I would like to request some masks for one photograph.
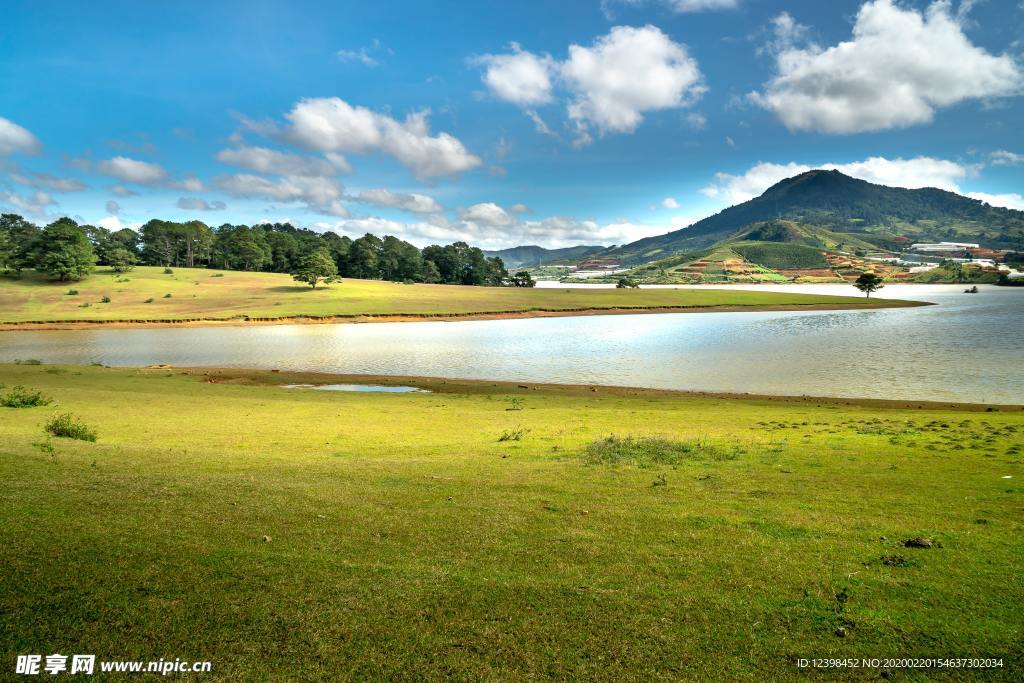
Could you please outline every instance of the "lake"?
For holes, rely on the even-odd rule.
[[[963,294],[963,286],[889,285],[879,295],[936,302],[936,306],[884,310],[739,313],[688,313],[441,322],[346,324],[0,332],[0,363],[33,357],[51,363],[139,366],[157,364],[298,370],[359,374],[402,375],[582,384],[598,384],[690,390],[1000,403],[1020,403],[1024,398],[1024,288],[981,287],[978,295]],[[841,285],[783,286],[786,291],[849,294],[852,288]]]

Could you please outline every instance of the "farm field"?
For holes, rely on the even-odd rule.
[[[800,657],[1003,657],[1004,667],[984,672],[991,680],[1020,680],[1024,652],[1022,496],[1024,415],[1019,409],[832,399],[734,397],[609,388],[166,368],[114,369],[92,366],[1,365],[0,398],[19,385],[55,401],[47,406],[0,409],[0,469],[5,482],[0,530],[0,646],[7,661],[24,652],[91,652],[107,658],[211,660],[213,681],[366,678],[519,680],[539,678],[791,680],[808,676],[795,665]],[[433,393],[349,393],[280,388],[279,384],[354,382],[413,385]],[[96,430],[96,442],[48,436],[42,425],[66,412]],[[929,677],[957,678],[963,671],[930,671]]]

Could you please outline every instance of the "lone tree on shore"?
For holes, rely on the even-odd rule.
[[[338,269],[333,259],[326,249],[321,248],[314,251],[302,258],[297,269],[292,272],[293,279],[309,284],[314,290],[319,282],[329,283],[334,281],[338,275]]]
[[[865,272],[860,275],[854,283],[855,287],[866,294],[866,298],[870,298],[870,294],[884,287],[882,278],[875,274],[870,272]]]
[[[530,288],[535,287],[535,282],[528,271],[518,271],[509,280],[510,284],[515,287],[519,287]]]

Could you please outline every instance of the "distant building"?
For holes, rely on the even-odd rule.
[[[961,253],[969,249],[978,249],[981,245],[974,243],[938,242],[940,243],[916,243],[911,245],[910,250],[918,252],[934,253],[936,252]]]

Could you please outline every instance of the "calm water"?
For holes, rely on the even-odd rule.
[[[717,391],[1021,403],[1024,399],[1024,289],[982,287],[979,295],[962,294],[963,287],[889,286],[883,295],[937,302],[939,306],[871,311],[666,314],[524,319],[487,321],[193,328],[0,332],[0,362],[33,357],[48,363],[99,363],[121,367],[162,363],[181,366],[197,365],[589,384],[601,384]],[[848,294],[850,287],[822,285],[799,288],[806,291]]]

